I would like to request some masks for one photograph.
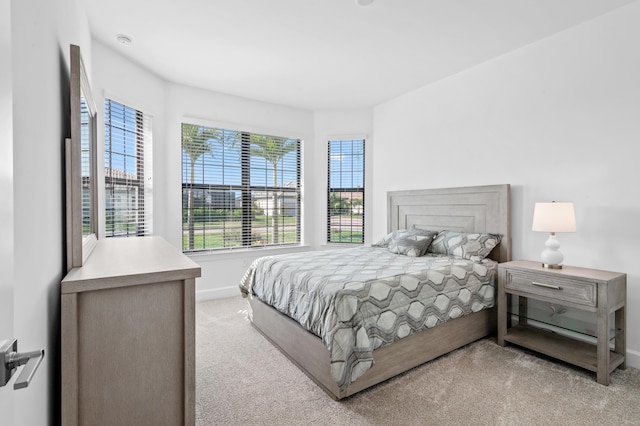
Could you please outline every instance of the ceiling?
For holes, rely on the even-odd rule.
[[[376,0],[368,6],[360,6],[353,0],[82,0],[86,5],[92,36],[166,80],[191,86],[272,103],[311,110],[370,107],[601,15],[636,0]],[[116,34],[125,34],[133,40],[128,46],[117,43]]]

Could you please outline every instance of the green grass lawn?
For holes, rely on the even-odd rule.
[[[194,231],[194,250],[211,249],[230,247],[242,247],[242,241],[241,230],[237,228],[221,232],[213,232],[205,233],[202,229]],[[263,245],[271,243],[272,235],[270,231],[268,234],[263,233],[264,228],[259,229],[254,229],[252,241],[252,245]],[[295,229],[291,230],[280,230],[279,235],[279,243],[295,243],[297,233]],[[183,250],[188,250],[188,245],[189,241],[187,232],[183,230]]]
[[[241,223],[239,219],[230,221],[224,219],[218,220],[197,220],[194,224],[194,245],[193,250],[213,249],[229,247],[242,247]],[[272,244],[272,218],[264,215],[256,215],[252,220],[252,245],[258,246]],[[296,232],[297,218],[292,216],[278,216],[279,230],[279,244],[296,243]],[[330,242],[339,243],[363,243],[364,237],[362,232],[347,230],[331,230]],[[188,223],[183,221],[183,249],[188,251]]]
[[[332,231],[330,237],[330,242],[335,243],[363,243],[363,232],[341,231]]]

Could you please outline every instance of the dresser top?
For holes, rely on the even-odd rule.
[[[109,288],[195,278],[201,276],[201,268],[176,248],[160,237],[150,236],[148,237],[122,238],[108,238],[100,239],[91,254],[82,267],[73,268],[62,281],[61,293],[71,293]]]

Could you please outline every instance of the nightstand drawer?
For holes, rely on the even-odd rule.
[[[546,297],[552,298],[559,303],[565,301],[593,307],[597,306],[597,285],[593,283],[561,277],[520,271],[507,270],[505,288],[509,290],[513,290]]]

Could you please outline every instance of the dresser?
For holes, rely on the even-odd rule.
[[[62,425],[195,425],[195,278],[200,276],[200,267],[161,237],[101,238],[82,267],[73,268],[63,280],[61,286],[61,303]]]
[[[625,315],[626,303],[626,274],[622,273],[566,266],[561,269],[546,269],[539,262],[527,261],[513,261],[499,264],[498,295],[498,329],[497,342],[502,346],[509,342],[544,354],[595,372],[598,384],[608,385],[611,371],[619,367],[625,369],[626,335]]]

